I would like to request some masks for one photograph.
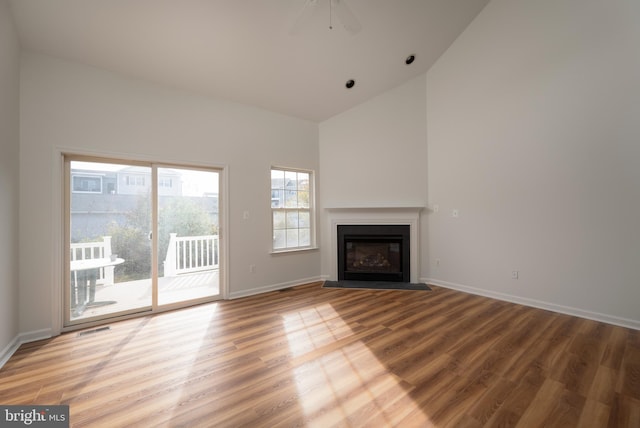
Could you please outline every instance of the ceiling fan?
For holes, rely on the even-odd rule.
[[[353,35],[357,34],[362,28],[361,24],[346,3],[345,0],[306,0],[297,18],[294,22],[290,30],[290,34],[294,35],[300,33],[303,29],[317,12],[318,3],[325,1],[329,4],[329,23],[328,28],[333,30],[333,17],[337,18],[341,23],[347,32]]]

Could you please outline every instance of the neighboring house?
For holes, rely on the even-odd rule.
[[[134,195],[147,194],[150,192],[151,186],[149,169],[145,167],[128,167],[116,172],[118,189],[115,193],[123,195]],[[182,196],[182,184],[181,175],[177,172],[172,170],[162,169],[158,177],[158,187],[160,196]]]
[[[76,242],[90,238],[97,238],[108,234],[109,225],[114,222],[120,225],[126,225],[129,214],[137,209],[141,201],[140,195],[149,197],[151,187],[149,169],[141,167],[128,167],[117,171],[104,171],[72,169],[71,174],[72,185],[71,210],[71,242]],[[181,174],[175,171],[165,169],[158,176],[159,185],[160,205],[170,204],[176,198],[187,198],[198,204],[214,218],[214,225],[218,220],[218,194],[205,194],[201,196],[183,196]]]
[[[272,187],[271,192],[271,208],[282,208],[287,207],[286,201],[298,197],[298,188],[304,188],[309,189],[310,183],[308,179],[297,182],[291,179],[276,179],[272,178],[271,183]],[[306,203],[309,203],[308,199]]]
[[[71,173],[72,185],[72,191],[77,194],[84,193],[88,194],[135,195],[148,194],[151,188],[150,175],[149,169],[144,167],[128,167],[115,171],[104,171],[72,169]],[[160,196],[182,196],[182,183],[181,176],[178,172],[171,170],[163,169],[158,178],[159,184],[159,192]]]

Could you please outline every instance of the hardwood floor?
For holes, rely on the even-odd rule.
[[[322,289],[319,283],[232,301],[223,301],[184,310],[110,324],[109,329],[69,334],[21,346],[0,372],[0,404],[70,404],[71,425],[118,427],[292,427],[297,426],[430,427],[640,427],[640,332],[600,323],[435,287],[432,292]]]

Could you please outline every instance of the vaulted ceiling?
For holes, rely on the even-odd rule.
[[[325,120],[425,72],[486,5],[489,0],[47,0],[12,0],[11,5],[22,48],[155,82],[318,122]],[[359,28],[345,28],[340,18],[344,16],[346,6],[356,19]],[[412,53],[416,58],[412,65],[405,64],[405,59]],[[344,84],[351,78],[356,82],[352,89],[347,89]]]

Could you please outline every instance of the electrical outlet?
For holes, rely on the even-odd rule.
[[[256,271],[256,266],[255,264],[251,264],[250,266],[249,264],[249,272],[251,273],[255,273]]]
[[[519,277],[519,271],[512,271],[511,277],[513,278],[511,279],[518,279]]]
[[[458,218],[459,216],[459,210],[457,209],[453,209],[452,212],[452,217],[454,218]]]
[[[440,262],[441,262],[440,258],[436,258],[435,261],[436,267],[439,267],[440,266]]]
[[[439,206],[440,205],[436,204],[434,205],[433,206],[433,212],[435,213],[439,212]]]

